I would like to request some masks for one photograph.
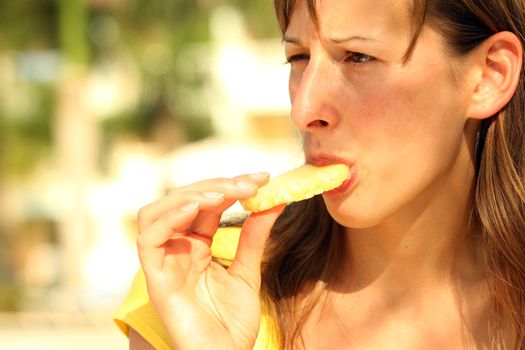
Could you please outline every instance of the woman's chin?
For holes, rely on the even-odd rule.
[[[381,216],[377,209],[368,208],[366,205],[358,204],[354,205],[348,201],[341,203],[333,203],[329,200],[325,200],[328,212],[337,223],[347,228],[362,229],[370,228],[380,224],[382,215]]]

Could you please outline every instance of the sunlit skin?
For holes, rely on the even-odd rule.
[[[474,133],[466,131],[468,100],[468,91],[459,84],[455,75],[452,58],[446,56],[439,35],[428,29],[424,31],[410,60],[404,64],[403,56],[409,44],[410,36],[408,20],[403,7],[389,8],[384,1],[375,6],[373,1],[321,1],[319,8],[320,30],[316,31],[304,6],[299,1],[285,36],[286,54],[291,61],[290,92],[292,104],[292,121],[302,131],[307,157],[332,156],[343,158],[357,165],[359,183],[345,196],[327,199],[332,215],[341,223],[352,228],[368,228],[386,223],[391,215],[401,211],[425,191],[432,191],[439,180],[458,185],[456,189],[440,186],[440,192],[447,191],[446,202],[451,203],[452,195],[463,202],[474,173],[470,152]],[[338,44],[333,41],[352,36],[363,37]],[[425,199],[435,197],[433,191]]]
[[[318,26],[314,25],[303,0],[297,0],[283,40],[290,69],[291,120],[302,133],[307,162],[318,165],[343,162],[350,167],[353,175],[340,188],[322,195],[331,216],[345,228],[345,258],[341,263],[337,281],[329,281],[324,297],[309,316],[301,334],[303,342],[292,347],[311,349],[489,349],[487,287],[481,262],[471,235],[477,234],[477,227],[470,222],[475,173],[474,152],[480,121],[497,113],[513,95],[519,78],[523,54],[520,41],[514,34],[503,32],[492,35],[466,56],[459,57],[451,52],[438,32],[425,25],[410,56],[405,56],[412,35],[408,0],[319,0],[317,4]],[[212,261],[210,246],[223,212],[238,201],[252,197],[268,180],[268,174],[260,173],[225,179],[209,179],[175,189],[167,196],[141,209],[138,219],[139,227],[138,250],[150,297],[176,349],[251,350],[258,334],[261,316],[260,297],[262,256],[272,227],[284,208],[280,206],[250,216],[243,225],[235,258],[229,268],[223,268]],[[149,349],[147,342],[131,329],[131,349]],[[299,296],[307,295],[313,285],[308,285]]]
[[[307,159],[312,162],[343,161],[357,169],[352,185],[342,193],[325,195],[325,202],[333,218],[347,228],[348,259],[340,286],[333,287],[328,304],[312,316],[305,331],[307,348],[398,349],[462,348],[467,344],[482,344],[486,339],[484,280],[481,268],[466,238],[474,170],[473,154],[478,121],[469,118],[469,110],[479,71],[466,57],[461,61],[449,55],[439,34],[426,25],[409,60],[403,60],[411,37],[407,5],[404,1],[333,0],[317,2],[318,28],[314,25],[303,1],[297,2],[284,38],[286,56],[291,65],[289,89],[292,103],[292,122],[301,130]]]

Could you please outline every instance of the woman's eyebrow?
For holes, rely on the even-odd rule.
[[[282,39],[282,42],[285,43],[294,44],[299,46],[303,46],[300,40],[299,39],[289,35],[285,34]]]
[[[345,37],[336,38],[338,37],[330,38],[329,41],[335,44],[348,43],[346,42],[355,41],[364,41],[381,43],[382,41],[372,37],[368,37],[360,35],[349,35]]]
[[[338,37],[330,38],[329,41],[335,44],[340,44],[349,42],[354,41],[361,41],[379,43],[384,43],[384,41],[372,37],[368,37],[360,35],[349,35],[349,36],[337,38]],[[285,43],[294,44],[299,46],[303,46],[301,40],[293,36],[285,34],[282,39],[282,42]]]

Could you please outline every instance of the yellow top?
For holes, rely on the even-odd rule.
[[[121,331],[127,336],[131,327],[153,346],[156,350],[173,349],[170,339],[156,310],[149,298],[147,291],[144,273],[141,269],[136,275],[129,290],[128,294],[116,312],[114,319]],[[215,236],[211,247],[212,255],[220,262],[226,265],[230,264],[235,254],[240,232],[240,228],[230,227],[228,228],[219,228]],[[276,333],[273,330],[271,318],[263,313],[259,333],[254,349],[261,350],[277,349]]]

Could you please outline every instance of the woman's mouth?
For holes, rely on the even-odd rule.
[[[315,156],[311,155],[307,157],[307,163],[317,166],[324,166],[334,164],[344,164],[348,166],[350,170],[350,174],[348,179],[344,180],[342,184],[338,187],[332,190],[326,192],[322,195],[333,196],[337,196],[345,192],[355,184],[357,176],[357,167],[355,163],[344,158],[339,157],[330,155],[317,155]]]
[[[336,196],[344,193],[350,188],[354,186],[352,185],[356,182],[357,174],[357,168],[355,165],[351,165],[353,166],[350,166],[350,174],[348,179],[344,180],[342,184],[338,187],[332,190],[326,192],[322,195],[332,196]]]

